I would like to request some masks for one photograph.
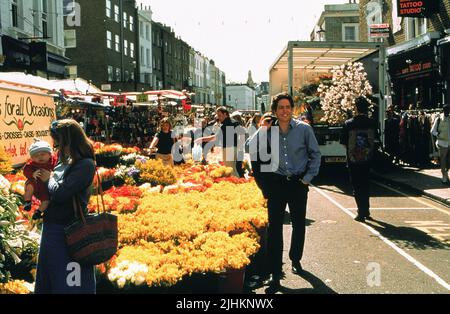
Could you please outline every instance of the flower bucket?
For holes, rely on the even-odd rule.
[[[218,292],[220,294],[242,294],[243,292],[245,272],[245,267],[239,269],[227,269],[220,274]]]
[[[113,180],[110,180],[106,181],[102,181],[102,183],[101,183],[103,191],[106,191],[113,187]]]
[[[120,160],[120,156],[110,156],[96,155],[96,162],[98,167],[112,168],[116,167],[119,164]]]

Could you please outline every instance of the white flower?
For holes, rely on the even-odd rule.
[[[119,288],[123,288],[124,287],[126,283],[126,279],[122,277],[122,279],[121,277],[118,281],[117,279],[117,284]]]

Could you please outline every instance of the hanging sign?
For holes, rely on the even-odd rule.
[[[390,25],[388,24],[374,24],[370,25],[370,32],[369,36],[372,38],[387,37],[389,37],[390,33]]]

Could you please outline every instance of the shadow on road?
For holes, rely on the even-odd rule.
[[[422,250],[430,249],[441,249],[450,250],[450,245],[442,242],[434,238],[422,231],[413,227],[395,226],[383,221],[373,219],[370,221],[366,220],[366,224],[372,227],[376,230],[383,236],[393,241],[397,242],[401,242],[406,248]]]
[[[285,211],[283,219],[283,225],[289,225],[293,224],[291,222],[290,213],[286,211]],[[312,225],[312,224],[316,221],[308,218],[306,218],[305,221],[305,226],[307,227]]]
[[[336,292],[324,283],[321,279],[317,277],[313,274],[305,270],[299,277],[300,277],[307,281],[311,284],[312,288],[303,288],[295,289],[289,288],[282,286],[279,292],[283,294],[338,294]]]

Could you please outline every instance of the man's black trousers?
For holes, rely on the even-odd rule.
[[[283,237],[283,228],[284,216],[286,205],[289,205],[290,216],[292,225],[292,232],[289,255],[290,261],[300,261],[302,257],[305,239],[305,223],[308,186],[297,180],[289,180],[285,177],[271,173],[267,188],[268,192],[268,217],[269,219],[267,245],[267,251],[269,262],[269,272],[276,276],[281,275],[282,271]]]
[[[370,194],[370,166],[367,164],[360,165],[350,164],[348,166],[350,178],[354,193],[354,195],[358,210],[358,215],[363,217],[370,216],[369,208],[370,210],[370,204],[369,200]]]

